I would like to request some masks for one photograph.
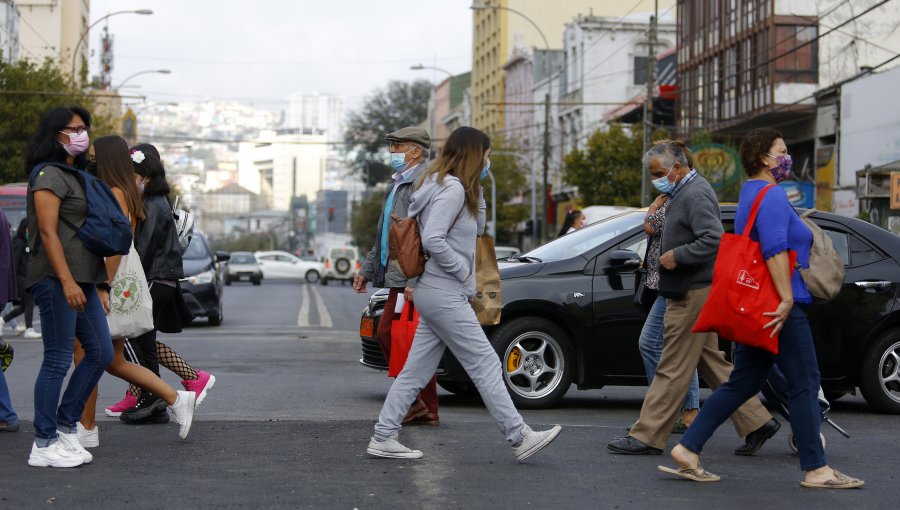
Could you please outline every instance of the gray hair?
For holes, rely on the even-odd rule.
[[[681,140],[660,140],[651,147],[642,158],[642,164],[644,171],[649,171],[649,163],[654,160],[657,160],[659,165],[664,168],[672,168],[676,163],[682,167],[693,168],[693,157],[686,145]]]

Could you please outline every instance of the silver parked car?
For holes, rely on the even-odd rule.
[[[231,282],[244,281],[248,281],[255,285],[260,285],[263,278],[262,271],[253,253],[247,252],[233,252],[225,270],[224,283],[229,286]]]

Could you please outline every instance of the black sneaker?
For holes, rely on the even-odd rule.
[[[170,416],[166,408],[150,416],[144,423],[151,424],[166,424],[170,422]]]
[[[142,391],[137,404],[133,407],[122,412],[119,419],[125,423],[134,424],[144,423],[154,415],[162,411],[166,411],[166,402],[159,397],[147,392]]]

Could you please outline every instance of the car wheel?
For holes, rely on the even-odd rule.
[[[861,366],[860,387],[862,393],[868,403],[881,412],[891,414],[900,414],[900,330],[894,329],[883,333],[869,346],[863,357]]]
[[[253,281],[252,279],[252,284],[255,286],[257,286],[261,285],[261,279],[254,279]]]
[[[469,382],[445,381],[438,380],[437,384],[447,391],[459,396],[470,397],[477,395],[478,393],[477,389],[473,383]]]
[[[345,273],[349,271],[351,266],[350,261],[345,258],[339,258],[334,262],[335,270],[339,273]]]
[[[329,281],[327,277],[323,277],[322,279],[321,277],[320,284],[323,286],[327,286]]]
[[[223,307],[221,303],[220,303],[215,314],[210,315],[208,318],[208,322],[209,326],[220,326],[222,323],[224,318]]]
[[[231,280],[226,276],[224,279],[224,283],[226,286],[230,286],[231,284]]]
[[[572,380],[575,363],[573,350],[565,333],[552,322],[539,318],[526,317],[515,319],[500,326],[492,335],[492,345],[500,356],[504,380],[517,407],[526,408],[548,408],[556,404],[568,390]]]
[[[305,275],[305,279],[307,283],[313,284],[318,282],[320,278],[320,275],[318,271],[314,270],[309,270]]]

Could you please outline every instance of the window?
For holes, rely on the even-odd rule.
[[[634,78],[633,85],[646,85],[648,76],[648,56],[634,56]]]
[[[775,62],[777,81],[781,82],[818,83],[818,65],[817,42],[813,42],[817,36],[817,26],[785,25],[777,25],[776,29],[775,44],[775,56],[779,56]]]
[[[843,232],[834,231],[826,229],[822,230],[831,240],[834,248],[840,256],[845,266],[849,265],[850,261],[849,242],[848,235]]]

